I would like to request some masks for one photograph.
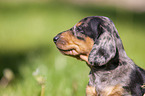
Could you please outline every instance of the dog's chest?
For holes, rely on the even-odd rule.
[[[130,81],[129,76],[130,73],[128,69],[128,71],[120,71],[116,69],[117,70],[109,71],[91,71],[89,77],[90,77],[89,84],[90,86],[94,86],[97,93],[97,94],[101,94],[99,95],[96,96],[130,96],[130,93],[126,92],[123,87],[124,86],[128,85]],[[107,95],[109,94],[116,94],[114,95]],[[125,94],[127,95],[124,95]]]

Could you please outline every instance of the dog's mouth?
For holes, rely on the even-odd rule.
[[[88,56],[84,54],[82,54],[78,52],[74,49],[70,49],[66,50],[59,48],[58,48],[61,53],[65,55],[75,57],[76,59],[88,62]]]
[[[80,54],[74,49],[66,49],[58,48],[61,53],[65,55],[76,56]]]

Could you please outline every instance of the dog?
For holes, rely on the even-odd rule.
[[[81,60],[85,61],[90,68],[90,72],[89,77],[90,77],[89,82],[86,89],[86,96],[142,96],[145,92],[145,90],[143,86],[145,82],[145,70],[142,69],[135,64],[127,55],[125,51],[121,40],[117,30],[114,24],[108,17],[100,16],[91,16],[85,18],[81,20],[75,25],[70,29],[66,31],[60,33],[53,38],[53,40],[56,45],[56,46],[61,53],[65,55],[74,57],[80,60]]]

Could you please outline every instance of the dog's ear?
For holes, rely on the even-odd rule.
[[[95,41],[92,49],[89,55],[89,56],[88,60],[91,65],[94,66],[101,66],[106,64],[115,56],[116,52],[116,45],[114,35],[113,37],[114,28],[111,28],[115,26],[114,25],[113,26],[111,21],[109,21],[109,23],[104,21],[100,23],[96,26],[92,26],[96,28],[92,28],[94,29],[98,29],[96,30],[92,30],[98,32],[96,33],[97,35],[95,39],[93,40]]]

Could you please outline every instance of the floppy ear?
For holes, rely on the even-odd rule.
[[[115,39],[113,35],[113,28],[108,28],[112,26],[112,24],[110,25],[111,24],[107,24],[107,26],[101,24],[98,26],[99,30],[97,30],[101,33],[100,36],[95,38],[95,42],[91,51],[89,55],[89,56],[88,60],[91,65],[97,66],[101,66],[106,64],[115,56],[116,52],[116,46]]]

